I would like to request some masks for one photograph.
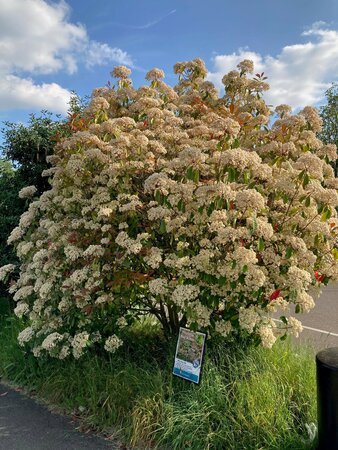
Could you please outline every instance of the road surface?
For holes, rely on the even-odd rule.
[[[113,444],[102,438],[89,434],[80,433],[75,429],[77,424],[73,422],[71,418],[52,413],[45,407],[36,403],[31,399],[11,389],[4,385],[0,384],[0,450],[116,450],[122,447]]]

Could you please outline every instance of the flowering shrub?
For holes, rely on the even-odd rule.
[[[230,333],[252,335],[266,347],[271,347],[276,339],[290,333],[298,336],[302,324],[288,313],[289,304],[295,304],[296,312],[309,311],[315,305],[308,289],[338,278],[337,249],[337,180],[329,163],[337,157],[334,145],[323,145],[315,134],[320,131],[321,122],[314,108],[306,107],[299,114],[291,115],[289,106],[283,105],[276,108],[277,119],[269,126],[271,112],[261,96],[268,86],[263,75],[250,76],[254,68],[250,60],[239,63],[238,69],[224,76],[225,95],[221,98],[211,82],[205,80],[207,72],[202,60],[175,64],[179,80],[174,89],[162,82],[164,74],[160,69],[152,69],[146,77],[150,84],[134,90],[127,67],[116,67],[112,74],[118,79],[116,86],[96,89],[83,118],[84,128],[59,143],[49,160],[54,167],[44,174],[50,177],[52,188],[31,204],[8,240],[14,242],[22,262],[20,279],[9,288],[17,302],[16,315],[29,317],[30,326],[19,334],[19,343],[31,346],[35,355],[48,354],[62,359],[71,354],[78,359],[90,346],[99,345],[111,353],[122,344],[123,329],[142,316],[150,314],[160,322],[166,336],[176,333],[179,326],[188,326],[224,336]],[[281,309],[281,322],[273,322],[269,313]],[[5,278],[9,269],[0,271]]]

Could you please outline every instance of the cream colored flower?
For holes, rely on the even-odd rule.
[[[115,78],[120,78],[124,79],[128,78],[131,73],[131,70],[128,68],[124,66],[116,66],[111,73],[111,75]]]
[[[34,186],[29,186],[22,188],[19,192],[19,196],[21,199],[30,198],[37,192],[37,188]]]

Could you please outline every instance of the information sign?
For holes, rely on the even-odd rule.
[[[174,363],[173,374],[192,382],[199,384],[201,375],[201,371],[204,355],[206,335],[205,333],[197,332],[181,327],[179,333]]]

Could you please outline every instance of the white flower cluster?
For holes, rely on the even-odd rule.
[[[125,249],[126,254],[138,254],[142,249],[142,241],[147,239],[148,238],[148,234],[146,233],[142,233],[138,235],[136,239],[134,239],[130,238],[127,232],[123,231],[121,231],[118,235],[115,240],[116,244],[117,244]]]
[[[251,305],[247,308],[243,307],[240,307],[239,312],[239,324],[241,328],[242,329],[250,333],[252,333],[255,327],[259,320],[259,315],[257,312],[255,307]]]
[[[220,334],[221,336],[225,337],[231,332],[232,328],[231,322],[227,321],[228,322],[222,321],[217,321],[215,325],[215,329],[216,333]]]
[[[89,338],[89,333],[87,332],[83,332],[76,334],[72,340],[71,344],[74,357],[78,360],[83,354],[84,350],[88,344]]]
[[[26,343],[30,341],[33,337],[35,333],[32,327],[27,327],[19,333],[18,338],[19,345],[22,346]]]
[[[160,249],[156,247],[152,247],[149,251],[149,253],[144,257],[144,261],[152,268],[154,269],[158,268],[160,264],[162,261],[162,253],[163,253],[162,249]]]
[[[103,256],[104,252],[104,249],[99,245],[91,245],[83,252],[83,256],[86,257],[99,257]]]
[[[57,345],[65,338],[61,334],[57,332],[54,332],[50,334],[42,341],[41,346],[41,348],[49,352],[57,347]]]
[[[15,301],[22,300],[20,299],[25,299],[31,295],[34,291],[33,286],[27,285],[26,286],[22,286],[21,288],[17,290],[13,297]]]
[[[296,337],[300,336],[299,335],[303,330],[303,328],[301,322],[293,317],[289,317],[288,320],[289,332]]]
[[[15,315],[20,318],[21,318],[30,311],[29,306],[27,303],[23,302],[19,302],[14,310]]]
[[[19,192],[19,198],[23,199],[27,198],[31,198],[37,192],[37,188],[34,186],[29,186],[22,188]]]
[[[64,247],[64,252],[67,259],[72,262],[75,261],[83,255],[83,250],[73,245],[68,245]]]
[[[115,335],[113,335],[106,339],[104,346],[105,350],[111,353],[113,353],[123,344],[122,340]]]
[[[192,302],[197,299],[197,298],[199,294],[200,290],[198,286],[190,285],[178,285],[174,290],[172,293],[172,301],[182,309],[190,303],[188,302]]]
[[[0,281],[6,280],[5,279],[9,273],[10,273],[15,269],[15,265],[11,264],[8,264],[1,267],[0,268]]]
[[[158,279],[154,279],[149,282],[149,291],[154,295],[165,295],[168,291],[168,283],[166,279],[156,278]]]
[[[271,348],[275,342],[277,338],[273,331],[272,327],[268,325],[262,325],[261,327],[260,325],[258,332],[261,339],[262,346],[266,348]]]

